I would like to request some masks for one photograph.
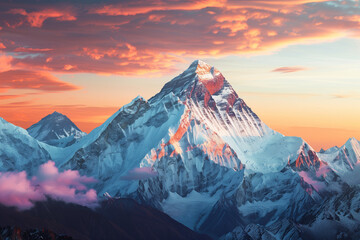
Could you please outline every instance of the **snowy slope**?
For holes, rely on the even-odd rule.
[[[354,138],[350,138],[344,145],[339,148],[335,147],[329,149],[317,155],[325,162],[339,175],[340,175],[343,180],[352,185],[355,184],[355,185],[360,183],[360,179],[357,173],[360,169],[359,167],[360,161],[360,142]]]
[[[222,74],[216,69],[201,61],[195,61],[181,74],[166,84],[159,93],[147,101],[139,96],[118,111],[101,126],[73,145],[64,149],[66,158],[61,159],[61,153],[58,149],[49,150],[54,158],[62,162],[62,168],[76,169],[84,174],[93,176],[100,180],[95,187],[100,194],[107,192],[115,196],[128,196],[161,209],[177,220],[193,229],[208,231],[215,237],[230,231],[239,224],[258,223],[266,222],[274,224],[282,219],[299,219],[313,204],[331,194],[338,192],[344,187],[342,182],[336,184],[337,176],[327,163],[318,158],[317,153],[305,142],[301,138],[284,136],[265,125],[237,94]],[[192,209],[190,214],[186,214],[186,209]]]
[[[22,128],[16,126],[0,118],[0,171],[18,171],[27,170],[30,172],[34,168],[45,162],[51,158],[48,152],[43,148],[39,144],[37,140],[30,136],[26,130]]]
[[[355,166],[360,163],[360,145],[359,141],[354,138],[350,138],[344,145],[339,148],[337,147],[331,148],[326,151],[317,154],[321,157],[320,158],[327,162],[332,168],[341,174],[343,174],[350,170],[354,169]]]
[[[41,142],[40,146],[48,151],[61,169],[75,169],[86,175],[96,177],[99,181],[93,186],[100,195],[106,192],[113,196],[130,197],[162,210],[178,221],[195,230],[204,232],[216,238],[222,236],[226,239],[236,236],[241,236],[251,239],[299,239],[301,232],[296,224],[305,219],[306,214],[329,200],[349,190],[351,184],[347,179],[355,179],[348,173],[357,173],[356,167],[359,160],[359,141],[350,139],[343,147],[330,149],[318,154],[303,139],[296,137],[287,137],[269,128],[237,94],[222,74],[215,68],[197,59],[184,72],[164,85],[160,92],[147,101],[139,96],[116,112],[103,124],[71,145],[61,148]],[[33,127],[34,134],[42,137],[46,135],[39,127]]]
[[[58,146],[63,147],[68,146],[76,142],[80,138],[86,135],[86,133],[82,132],[68,117],[62,114],[55,111],[54,113],[48,115],[42,119],[37,123],[29,127],[27,130],[29,134],[38,140],[46,143],[50,145]]]

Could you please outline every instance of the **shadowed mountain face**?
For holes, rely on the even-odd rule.
[[[97,209],[93,210],[82,206],[51,200],[36,203],[32,209],[24,211],[19,211],[13,208],[0,206],[0,226],[16,226],[25,231],[28,229],[49,229],[58,235],[63,234],[74,238],[83,240],[90,239],[155,239],[190,239],[209,240],[209,237],[196,233],[177,222],[165,214],[152,208],[140,205],[133,200],[129,199],[113,199],[102,202]]]
[[[29,127],[27,130],[31,136],[40,141],[47,143],[51,145],[63,147],[68,146],[76,142],[76,140],[86,135],[86,133],[82,132],[68,117],[62,114],[55,111],[54,113],[48,115],[42,119],[37,123]]]

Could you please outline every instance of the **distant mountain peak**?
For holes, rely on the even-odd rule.
[[[83,137],[86,133],[82,132],[67,116],[61,113],[55,111],[48,115],[43,118],[37,123],[33,125],[27,129],[30,135],[40,141],[42,141],[50,144],[57,140],[70,137],[76,139]]]

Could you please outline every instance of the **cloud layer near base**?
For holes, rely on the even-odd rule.
[[[96,206],[97,202],[97,195],[95,190],[87,188],[86,184],[95,182],[95,179],[80,175],[78,171],[68,170],[63,172],[59,172],[53,161],[49,161],[41,165],[36,175],[29,179],[25,171],[19,172],[0,172],[0,203],[9,206],[14,206],[20,209],[27,209],[32,207],[34,202],[44,200],[48,197],[59,200],[86,206]]]

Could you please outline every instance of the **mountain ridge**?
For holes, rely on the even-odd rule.
[[[148,100],[139,96],[121,108],[100,126],[73,144],[62,148],[41,143],[40,146],[47,150],[60,168],[77,170],[82,174],[97,178],[99,181],[92,186],[101,195],[106,192],[116,197],[128,197],[161,210],[193,230],[203,231],[215,238],[223,236],[286,236],[302,236],[300,230],[302,226],[310,231],[304,220],[311,218],[311,222],[318,222],[314,213],[319,209],[325,218],[328,207],[321,203],[336,200],[336,196],[359,191],[348,180],[358,171],[355,167],[359,160],[359,142],[355,139],[351,139],[340,148],[336,148],[318,153],[301,138],[284,136],[268,127],[237,94],[223,75],[215,68],[197,59],[185,71],[166,83],[160,91]],[[354,222],[360,221],[351,208],[343,210],[346,217],[349,212],[356,217]],[[353,205],[356,199],[349,199],[349,203]],[[349,234],[354,230],[349,228]],[[280,227],[284,223],[287,227]]]

